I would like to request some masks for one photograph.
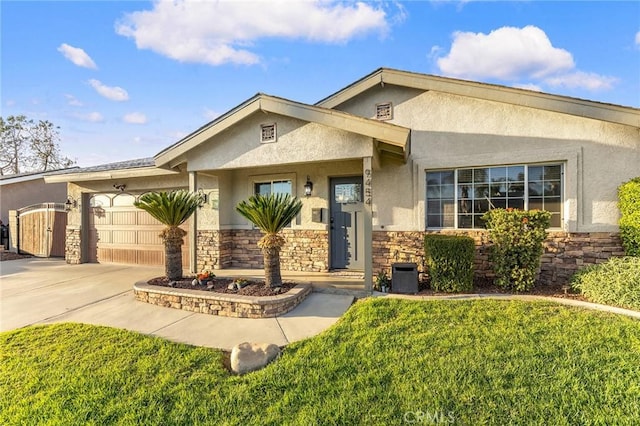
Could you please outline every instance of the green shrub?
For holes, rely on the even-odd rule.
[[[493,209],[483,215],[489,233],[490,245],[490,257],[496,277],[495,284],[505,289],[512,289],[518,291],[528,291],[534,286],[537,272],[540,266],[543,249],[542,244],[547,235],[546,229],[549,227],[551,214],[545,211],[537,210]]]
[[[425,236],[425,258],[431,280],[430,284],[432,289],[436,291],[453,292],[468,291],[473,288],[473,266],[475,247],[474,240],[466,236],[459,236],[436,234],[429,234]]]
[[[620,306],[633,309],[640,310],[640,257],[622,257],[620,258],[611,258],[607,262],[585,268],[574,275],[571,282],[572,288],[580,292],[593,302]]]
[[[618,196],[619,200],[618,204],[621,214],[619,222],[620,233],[624,250],[628,256],[640,256],[640,177],[637,177],[621,185],[618,189]]]

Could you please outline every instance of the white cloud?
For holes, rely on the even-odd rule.
[[[544,79],[545,83],[553,87],[564,87],[572,89],[581,88],[593,91],[606,90],[611,89],[618,79],[614,77],[603,76],[595,73],[590,73],[579,71],[551,77]]]
[[[488,34],[467,32],[454,32],[454,39],[448,55],[437,60],[437,64],[442,72],[450,76],[474,79],[481,79],[494,78],[514,81],[524,76],[538,78],[574,68],[574,62],[571,54],[567,51],[553,46],[544,31],[534,26],[527,26],[523,28],[502,27]]]
[[[300,1],[253,1],[249,2],[225,1],[208,2],[197,0],[177,0],[173,1],[156,1],[151,10],[140,11],[126,14],[116,25],[116,33],[134,39],[139,49],[149,49],[178,61],[219,65],[227,63],[255,64],[261,61],[257,53],[251,50],[252,43],[261,38],[303,39],[314,42],[329,43],[343,43],[355,37],[374,32],[385,35],[389,26],[387,13],[380,7],[362,2],[351,3],[328,0]],[[400,7],[399,17],[404,12]]]
[[[70,94],[66,94],[64,95],[67,100],[67,103],[72,106],[81,106],[83,105],[81,101],[80,101],[72,95]]]
[[[64,43],[59,46],[57,50],[63,54],[65,58],[66,58],[76,65],[81,67],[93,69],[97,69],[97,66],[90,56],[82,49],[71,46],[65,43]]]
[[[127,114],[123,117],[123,121],[127,123],[134,124],[146,124],[147,122],[147,118],[145,114],[138,112],[133,112],[128,114]]]
[[[99,94],[108,99],[115,101],[125,101],[129,99],[127,91],[120,87],[115,86],[113,87],[107,86],[98,80],[94,79],[90,79],[89,83]]]
[[[99,122],[103,122],[104,118],[101,113],[97,112],[91,112],[87,113],[83,113],[85,114],[79,113],[73,114],[74,117],[83,121],[92,122],[96,123]]]
[[[5,104],[7,107],[11,107],[15,105],[16,105],[16,101],[11,99],[7,100],[6,100]]]
[[[639,48],[640,46],[640,31],[638,31],[635,36],[635,43]]]
[[[564,49],[554,47],[544,31],[534,26],[527,26],[523,28],[505,27],[494,30],[488,34],[464,32],[456,32],[450,50],[446,56],[438,58],[436,62],[443,74],[450,76],[478,80],[493,79],[511,82],[514,87],[537,91],[541,91],[544,86],[571,89],[583,89],[594,91],[611,89],[618,81],[616,77],[605,76],[576,69],[572,54]],[[436,46],[431,49],[432,54],[440,49]],[[528,83],[520,83],[523,79]]]

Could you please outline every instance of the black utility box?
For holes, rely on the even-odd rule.
[[[392,289],[394,293],[414,294],[418,292],[418,278],[417,263],[392,263]]]

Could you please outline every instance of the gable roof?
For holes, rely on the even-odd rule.
[[[498,85],[410,72],[386,68],[381,68],[314,104],[326,108],[333,108],[351,99],[377,85],[389,84],[428,91],[428,90],[500,102],[589,118],[636,127],[640,127],[640,109],[598,102],[528,90]]]
[[[409,152],[409,139],[410,129],[389,123],[362,117],[336,110],[310,105],[260,93],[251,98],[157,154],[154,158],[156,166],[172,168],[181,162],[185,153],[244,119],[257,111],[267,112],[316,123],[370,137],[377,141],[380,150],[389,152],[396,155],[401,155],[405,161]]]

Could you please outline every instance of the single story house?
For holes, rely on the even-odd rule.
[[[162,263],[158,226],[147,214],[132,207],[132,202],[145,191],[184,188],[207,195],[207,203],[186,226],[189,232],[184,262],[192,271],[230,267],[261,268],[262,256],[256,245],[261,233],[234,210],[237,203],[255,193],[285,192],[303,199],[302,213],[285,231],[287,242],[282,255],[283,269],[305,271],[355,270],[365,273],[365,283],[370,283],[373,275],[397,261],[421,261],[424,232],[447,232],[473,235],[479,247],[475,270],[480,274],[490,274],[487,257],[482,249],[485,237],[481,216],[490,206],[548,210],[554,215],[543,261],[542,277],[549,282],[566,281],[577,268],[623,253],[618,235],[617,186],[640,174],[640,109],[508,87],[382,68],[312,105],[263,94],[251,98],[148,159],[76,170],[47,178],[47,182],[66,182],[74,207],[69,215],[67,234],[67,262],[97,262]]]

